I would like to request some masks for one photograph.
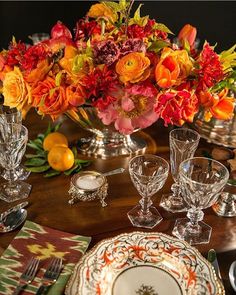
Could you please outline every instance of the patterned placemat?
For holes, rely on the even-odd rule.
[[[11,295],[18,284],[19,278],[28,262],[33,256],[41,259],[40,268],[33,282],[25,288],[21,294],[26,295],[35,294],[36,291],[40,284],[41,279],[51,257],[59,257],[63,258],[64,267],[57,282],[50,288],[47,294],[54,295],[63,294],[65,286],[75,265],[86,250],[91,240],[90,237],[75,235],[49,228],[49,227],[39,225],[30,221],[26,221],[23,227],[4,252],[0,259],[0,295]]]

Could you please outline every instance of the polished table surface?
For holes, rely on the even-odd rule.
[[[131,182],[128,171],[128,164],[130,157],[116,157],[116,158],[104,160],[100,159],[94,159],[87,170],[96,170],[101,172],[105,172],[120,167],[127,168],[123,174],[109,176],[108,181],[109,185],[108,194],[106,201],[108,205],[102,209],[99,201],[83,202],[79,202],[71,206],[68,203],[69,198],[68,191],[70,183],[70,176],[61,175],[49,179],[44,178],[42,174],[32,173],[26,182],[32,184],[32,190],[28,199],[29,203],[28,210],[28,219],[42,225],[48,226],[56,229],[73,233],[92,237],[90,248],[102,239],[112,237],[121,233],[130,232],[138,230],[162,232],[170,235],[177,217],[185,217],[186,213],[175,214],[169,213],[159,207],[159,202],[162,194],[169,192],[172,182],[171,175],[162,189],[153,198],[154,205],[157,206],[159,211],[163,217],[163,221],[151,230],[133,227],[127,217],[127,212],[138,203],[140,197]],[[226,294],[234,294],[229,282],[228,273],[231,262],[236,259],[236,217],[232,218],[228,218],[218,217],[210,207],[205,212],[204,221],[213,228],[210,243],[194,246],[206,257],[209,249],[214,248],[217,252],[218,259]],[[159,123],[145,129],[145,133],[141,132],[139,136],[145,136],[149,145],[146,152],[153,153],[169,160],[168,135],[170,129],[164,127]],[[44,119],[32,112],[30,112],[23,124],[27,126],[29,130],[29,138],[34,139],[38,133],[46,130],[49,119]],[[68,119],[65,119],[60,130],[72,142],[84,135],[84,131],[77,125]],[[0,254],[5,250],[17,233],[19,229],[12,232],[0,235]],[[210,152],[214,145],[209,144],[202,139],[196,154],[201,156],[205,150]],[[0,200],[0,213],[9,208],[13,204],[8,204]]]

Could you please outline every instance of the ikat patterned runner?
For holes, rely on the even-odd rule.
[[[48,295],[58,295],[63,294],[65,286],[74,267],[88,247],[91,240],[90,237],[76,235],[52,229],[45,226],[41,226],[30,221],[26,221],[23,227],[5,251],[0,259],[0,294],[5,295],[12,294],[18,283],[19,278],[32,256],[41,259],[39,270],[33,282],[25,288],[21,295],[31,295],[35,293],[40,284],[41,279],[51,257],[62,257],[64,266],[62,273],[57,281],[49,290]]]

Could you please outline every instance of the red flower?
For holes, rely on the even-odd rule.
[[[115,91],[118,84],[117,76],[115,72],[110,70],[105,66],[103,68],[99,68],[99,67],[96,68],[82,80],[82,85],[83,83],[86,93],[87,93],[87,97],[93,104],[95,106],[102,109],[108,105],[111,101],[116,100],[111,94],[114,90]]]
[[[84,38],[88,39],[93,35],[102,33],[101,32],[101,26],[94,20],[90,21],[84,20],[86,19],[81,19],[76,23],[75,34],[75,40],[81,39]]]
[[[131,25],[128,27],[127,34],[129,38],[138,38],[140,39],[148,37],[152,35],[153,35],[159,38],[160,39],[164,39],[164,41],[167,37],[167,33],[164,32],[159,30],[155,29],[154,24],[155,26],[155,20],[150,20],[150,18],[145,26],[141,26],[136,24]]]
[[[197,88],[198,91],[205,90],[211,87],[221,80],[223,80],[224,76],[223,69],[219,59],[219,57],[208,43],[205,43],[203,49],[199,58],[199,70],[197,70],[197,74],[199,75],[198,87]]]
[[[36,68],[39,62],[45,59],[48,55],[48,50],[46,49],[46,45],[42,43],[39,43],[39,44],[29,47],[26,51],[21,62],[21,65],[23,69],[27,71],[31,71]]]
[[[19,41],[18,43],[14,42],[11,43],[9,47],[9,51],[7,53],[6,60],[6,64],[10,66],[10,67],[19,66],[23,60],[23,56],[26,51],[26,45],[22,43]]]
[[[192,122],[194,116],[198,110],[198,100],[195,94],[189,92],[185,90],[181,91],[175,91],[171,90],[164,93],[160,93],[157,97],[157,103],[155,107],[155,110],[158,115],[158,117],[163,119],[166,127],[169,124],[178,125],[182,125],[185,121]]]

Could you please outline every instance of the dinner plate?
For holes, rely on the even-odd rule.
[[[110,239],[103,240],[83,257],[76,266],[74,271],[66,287],[66,295],[168,295],[172,294],[179,295],[216,295],[224,294],[223,286],[219,282],[211,265],[196,249],[185,242],[164,234],[155,232],[134,232],[132,233],[125,233]]]

